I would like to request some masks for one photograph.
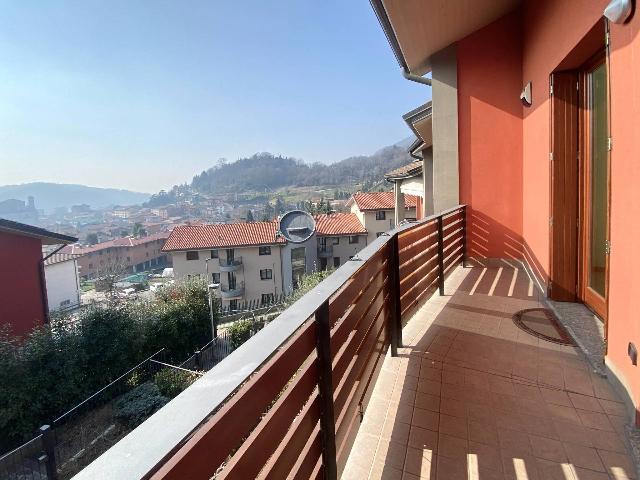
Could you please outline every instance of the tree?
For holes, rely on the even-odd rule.
[[[99,241],[97,233],[88,233],[85,239],[86,244],[90,245],[94,245],[98,243],[99,243]]]
[[[250,209],[247,211],[246,220],[248,222],[253,222],[255,221],[254,218],[252,211]]]
[[[138,222],[136,222],[133,227],[132,233],[134,237],[143,237],[147,235],[147,233],[142,224]]]
[[[120,261],[114,260],[99,268],[97,272],[96,289],[104,292],[110,302],[111,301],[115,300],[116,284],[121,276],[127,271],[126,265]]]

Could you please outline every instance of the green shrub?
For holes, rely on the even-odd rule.
[[[240,320],[235,322],[228,328],[228,332],[230,336],[230,340],[233,351],[234,350],[244,343],[251,337],[252,327],[252,322],[249,320]]]
[[[165,368],[157,372],[154,378],[154,381],[162,395],[169,398],[173,398],[183,391],[195,381],[200,376],[196,373],[172,368]]]
[[[115,418],[122,422],[130,428],[134,428],[139,425],[146,419],[167,403],[169,399],[161,394],[157,386],[151,382],[146,382],[124,395],[114,403],[113,409]]]

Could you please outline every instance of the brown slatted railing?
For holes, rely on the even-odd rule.
[[[82,473],[89,478],[118,478],[125,471],[127,478],[179,479],[228,479],[337,478],[345,465],[386,352],[390,345],[394,355],[401,342],[401,325],[426,296],[443,285],[446,272],[464,257],[465,231],[465,206],[460,206],[421,221],[402,225],[375,241],[296,303],[120,443]],[[206,392],[220,400],[211,405],[210,413],[173,443],[153,428],[181,425],[179,405],[206,408]],[[146,452],[139,444],[155,433],[162,448],[155,448],[148,458],[139,458]],[[136,457],[134,467],[113,467],[114,462],[130,461]]]

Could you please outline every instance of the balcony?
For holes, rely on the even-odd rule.
[[[220,294],[221,298],[226,300],[237,299],[242,298],[244,294],[244,281],[240,281],[242,282],[237,282],[234,288],[224,285],[220,285]]]
[[[540,336],[516,327],[511,316],[518,310],[541,307],[533,284],[519,267],[464,268],[465,208],[459,207],[419,222],[403,225],[373,242],[338,270],[83,471],[77,478],[152,478],[156,479],[245,478],[434,478],[443,479],[472,478],[561,479],[606,478],[606,472],[620,473],[615,478],[633,478],[634,473],[621,438],[624,408],[604,379],[592,373],[575,347],[544,341],[541,335],[552,333],[545,325],[530,325]]]
[[[242,257],[237,257],[232,259],[223,258],[219,258],[219,266],[220,272],[235,272],[239,270],[242,266]]]
[[[333,245],[319,245],[318,248],[318,256],[322,258],[329,258],[333,257]]]

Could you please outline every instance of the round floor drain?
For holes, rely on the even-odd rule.
[[[516,312],[513,316],[514,323],[521,329],[532,335],[553,343],[565,345],[575,345],[559,323],[551,310],[543,308],[534,308],[532,309],[527,309]]]

